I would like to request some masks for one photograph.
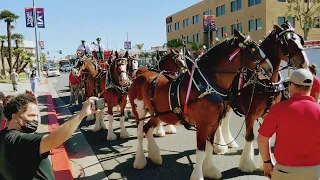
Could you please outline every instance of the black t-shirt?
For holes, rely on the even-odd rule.
[[[40,155],[39,151],[40,147],[40,143],[43,135],[37,134],[31,134],[23,133],[17,130],[8,130],[6,129],[0,132],[0,172],[6,180],[54,180],[53,170],[50,162],[48,158],[49,152]]]

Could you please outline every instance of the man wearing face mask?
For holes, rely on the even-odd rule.
[[[258,142],[259,150],[264,161],[264,175],[273,180],[320,180],[320,133],[319,129],[320,125],[320,105],[315,102],[314,98],[309,95],[313,84],[313,76],[308,69],[298,69],[293,72],[289,79],[289,91],[290,97],[288,100],[275,104],[270,110],[259,130]],[[273,167],[270,150],[269,139],[276,133],[276,137],[274,149],[274,156],[277,162],[277,164]]]
[[[42,180],[53,180],[54,176],[51,164],[48,158],[48,156],[51,150],[59,146],[71,137],[83,118],[90,114],[94,113],[90,106],[99,98],[93,97],[89,98],[83,105],[82,110],[70,120],[59,127],[49,134],[45,135],[41,134],[33,134],[37,129],[40,117],[39,111],[36,98],[32,95],[26,94],[21,94],[12,98],[4,107],[5,116],[8,120],[7,126],[0,134],[0,173],[8,180],[31,180],[35,179]]]

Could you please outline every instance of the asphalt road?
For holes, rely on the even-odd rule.
[[[130,134],[129,138],[125,140],[119,139],[111,142],[106,140],[107,130],[98,132],[92,132],[94,121],[83,121],[81,125],[81,129],[91,147],[98,158],[106,174],[110,180],[122,179],[135,180],[186,180],[190,178],[195,162],[195,151],[196,145],[195,132],[189,131],[182,126],[176,126],[177,130],[177,134],[173,135],[167,135],[166,137],[156,138],[156,141],[161,150],[163,161],[162,166],[158,166],[152,165],[149,160],[145,169],[141,170],[135,170],[133,167],[134,158],[136,149],[136,126],[130,122],[125,123],[127,129]],[[240,172],[237,168],[244,143],[245,128],[244,127],[236,141],[240,146],[240,148],[229,149],[228,153],[224,155],[214,155],[214,161],[217,168],[221,171],[223,176],[222,179],[245,180],[262,180],[267,178],[263,177],[262,172],[257,172],[250,174]],[[68,84],[68,74],[62,72],[60,77],[53,77],[49,78],[49,81],[53,82],[55,88],[61,99],[68,105],[70,92],[67,86]],[[234,114],[232,114],[230,128],[234,137],[237,135],[244,120]],[[118,137],[120,132],[119,127],[119,118],[116,112],[115,119],[115,132]],[[69,107],[72,113],[78,111],[80,107]],[[147,146],[147,140],[144,140],[144,145],[145,151]],[[257,155],[257,144],[255,141],[255,155]],[[255,132],[257,132],[258,124],[255,124]],[[105,122],[107,126],[107,120],[105,116]]]

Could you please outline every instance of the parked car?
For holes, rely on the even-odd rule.
[[[58,68],[54,67],[50,67],[47,72],[47,77],[54,76],[60,76],[60,73]]]
[[[68,65],[65,65],[63,66],[59,69],[63,72],[68,72],[72,71],[72,66]]]

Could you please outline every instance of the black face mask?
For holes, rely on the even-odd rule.
[[[38,126],[38,121],[34,120],[32,121],[25,121],[25,126],[23,126],[18,123],[21,127],[22,132],[27,133],[33,133],[37,130]],[[20,116],[19,117],[22,119]]]

